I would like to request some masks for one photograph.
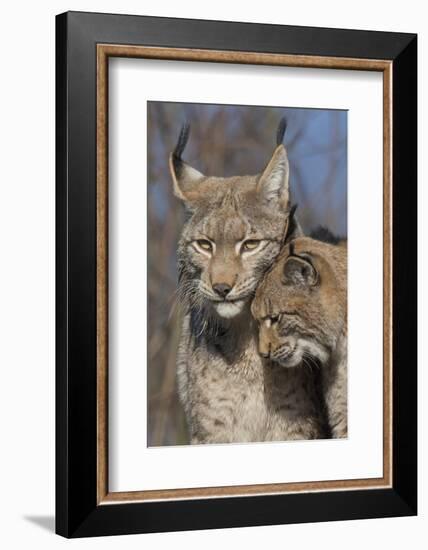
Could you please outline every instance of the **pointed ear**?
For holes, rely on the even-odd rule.
[[[192,191],[195,191],[194,185],[205,176],[182,160],[182,154],[189,138],[190,128],[189,124],[187,123],[182,126],[178,140],[174,150],[169,157],[169,167],[173,182],[175,196],[186,202],[191,200]]]
[[[177,197],[185,202],[191,200],[192,191],[195,192],[195,186],[204,176],[203,174],[186,163],[181,159],[174,158],[174,153],[171,153],[169,159],[169,167],[173,182],[174,193]]]
[[[286,285],[309,286],[314,286],[317,284],[319,277],[317,272],[313,265],[309,260],[299,256],[290,256],[285,262],[283,269],[283,275],[282,282]]]
[[[270,161],[258,180],[257,187],[258,191],[266,202],[276,202],[284,207],[288,207],[289,203],[289,165],[287,153],[284,145],[280,144],[276,148]]]
[[[284,233],[282,241],[282,245],[302,235],[303,234],[295,213],[298,206],[296,203],[295,205],[291,206],[288,216]]]

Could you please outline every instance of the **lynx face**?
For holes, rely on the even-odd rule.
[[[273,267],[267,274],[257,290],[252,306],[252,313],[259,323],[259,351],[262,356],[278,363],[285,367],[294,367],[306,363],[311,365],[314,359],[324,363],[330,355],[340,335],[346,328],[347,303],[346,294],[346,246],[336,246],[306,238],[298,238],[286,247]]]
[[[285,148],[282,144],[277,147],[271,160],[262,174],[254,176],[239,176],[227,178],[205,176],[182,161],[180,156],[183,146],[179,141],[180,150],[171,155],[170,164],[175,193],[185,204],[191,216],[184,227],[178,248],[178,255],[180,278],[180,291],[190,305],[197,310],[209,310],[224,318],[232,318],[240,314],[253,296],[258,282],[278,254],[288,225],[289,204],[288,161]]]

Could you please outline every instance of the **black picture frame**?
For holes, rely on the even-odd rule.
[[[341,520],[416,515],[417,509],[417,153],[417,35],[409,34],[163,18],[71,12],[56,17],[56,490],[56,533],[66,537],[75,537]],[[96,47],[98,43],[239,51],[384,60],[392,61],[393,195],[392,255],[393,275],[392,341],[393,349],[393,480],[391,488],[164,501],[97,505],[97,476],[96,271],[96,173],[97,169],[96,116]]]

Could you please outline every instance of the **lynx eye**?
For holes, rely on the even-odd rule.
[[[282,311],[282,315],[289,316],[294,316],[298,315],[297,311],[295,310],[290,310],[286,311]]]
[[[211,242],[205,239],[200,239],[196,241],[197,246],[203,250],[209,252],[213,251],[212,250],[212,246]]]
[[[242,245],[242,251],[251,251],[256,249],[259,245],[261,241],[259,240],[246,240]]]

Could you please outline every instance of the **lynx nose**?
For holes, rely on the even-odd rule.
[[[230,292],[232,287],[229,285],[225,283],[219,283],[213,285],[213,289],[220,297],[225,298],[229,292]]]

